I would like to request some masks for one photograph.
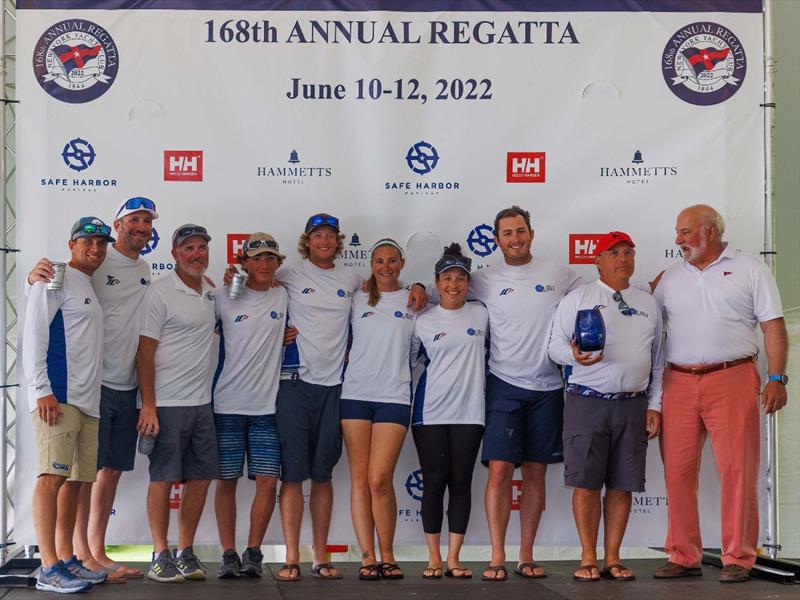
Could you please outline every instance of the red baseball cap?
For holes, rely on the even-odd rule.
[[[597,256],[606,251],[609,250],[620,243],[627,243],[634,247],[636,247],[631,237],[626,233],[619,231],[611,231],[600,238],[596,245],[594,254]]]

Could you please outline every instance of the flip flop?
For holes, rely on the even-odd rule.
[[[332,580],[336,580],[344,578],[341,573],[333,574],[330,572],[335,568],[331,562],[327,562],[325,563],[320,563],[316,565],[313,565],[310,574],[315,577],[321,579]],[[321,572],[324,569],[328,571],[327,575]]]
[[[359,569],[358,579],[363,581],[372,580],[380,580],[379,567],[377,564],[373,563],[372,564],[362,565]]]
[[[287,563],[282,565],[278,572],[273,577],[274,581],[285,582],[292,582],[301,581],[302,577],[301,570],[299,564]],[[285,570],[291,571],[295,571],[298,573],[294,576],[282,576],[278,573]]]
[[[542,568],[537,563],[533,562],[529,563],[520,563],[516,568],[514,573],[522,577],[531,579],[546,578],[547,574],[546,573],[536,574],[535,573],[529,574],[525,574],[525,569],[529,568],[531,571],[535,571],[535,569]]]
[[[506,581],[508,577],[508,572],[505,565],[489,565],[484,571],[492,571],[495,575],[491,577],[484,575],[481,577],[482,581],[494,581],[498,582],[502,581]],[[496,576],[500,573],[504,574],[501,577]]]
[[[613,569],[617,569],[621,573],[622,570],[626,570],[630,571],[630,569],[624,565],[620,563],[615,563],[605,567],[600,571],[600,575],[602,578],[611,579],[615,581],[631,581],[636,579],[634,575],[626,576],[619,575],[615,576],[611,573]]]
[[[453,568],[448,568],[444,573],[445,576],[449,578],[464,579],[472,579],[472,573],[468,572],[470,570],[465,568],[459,567],[455,567]]]
[[[139,579],[144,577],[144,573],[137,568],[128,566],[120,563],[114,562],[112,566],[108,567],[104,567],[109,574],[114,573],[121,573],[127,579]]]
[[[442,567],[428,567],[423,570],[422,579],[442,579]]]
[[[600,577],[595,578],[591,577],[593,570],[597,570],[599,574],[599,570],[596,564],[583,564],[576,570],[576,574],[579,571],[588,571],[591,576],[587,578],[578,576],[574,574],[573,577],[574,580],[580,582],[595,582],[600,580]]]
[[[377,567],[380,573],[380,576],[384,579],[402,579],[404,576],[404,574],[397,563],[393,563],[381,562]]]

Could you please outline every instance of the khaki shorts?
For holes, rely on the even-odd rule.
[[[67,404],[59,404],[63,414],[59,416],[56,425],[50,426],[40,419],[37,410],[31,413],[36,436],[37,452],[37,475],[50,474],[63,476],[73,481],[95,482],[97,470],[99,419],[85,414],[75,407]]]

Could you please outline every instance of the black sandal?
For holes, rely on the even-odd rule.
[[[380,576],[384,579],[402,579],[404,575],[398,564],[394,563],[383,562],[377,565],[377,569],[380,573]]]
[[[359,569],[358,580],[376,580],[380,579],[379,568],[378,564],[372,563],[373,564],[362,565]]]

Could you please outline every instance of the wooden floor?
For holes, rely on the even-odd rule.
[[[307,574],[308,565],[304,565],[304,580],[294,583],[276,583],[271,576],[271,571],[277,572],[279,565],[267,565],[263,579],[217,580],[214,576],[216,565],[206,563],[210,576],[208,581],[177,584],[160,584],[140,579],[125,584],[97,586],[88,593],[93,599],[118,600],[128,599],[169,600],[198,600],[202,598],[232,600],[306,600],[312,598],[331,600],[401,599],[418,600],[422,598],[501,600],[617,599],[646,600],[799,600],[800,586],[784,585],[755,579],[743,584],[722,584],[718,583],[719,569],[705,566],[703,577],[666,581],[652,579],[652,571],[663,560],[631,560],[627,562],[639,579],[631,582],[574,582],[572,578],[575,563],[560,561],[542,563],[549,575],[546,579],[528,580],[510,573],[509,580],[503,583],[484,582],[477,577],[467,581],[448,579],[430,581],[420,579],[423,563],[403,563],[406,578],[396,581],[357,581],[357,564],[339,563],[345,579],[336,581],[321,581]],[[58,597],[53,594],[27,589],[0,588],[0,600],[31,600]],[[468,563],[478,576],[484,564]]]

